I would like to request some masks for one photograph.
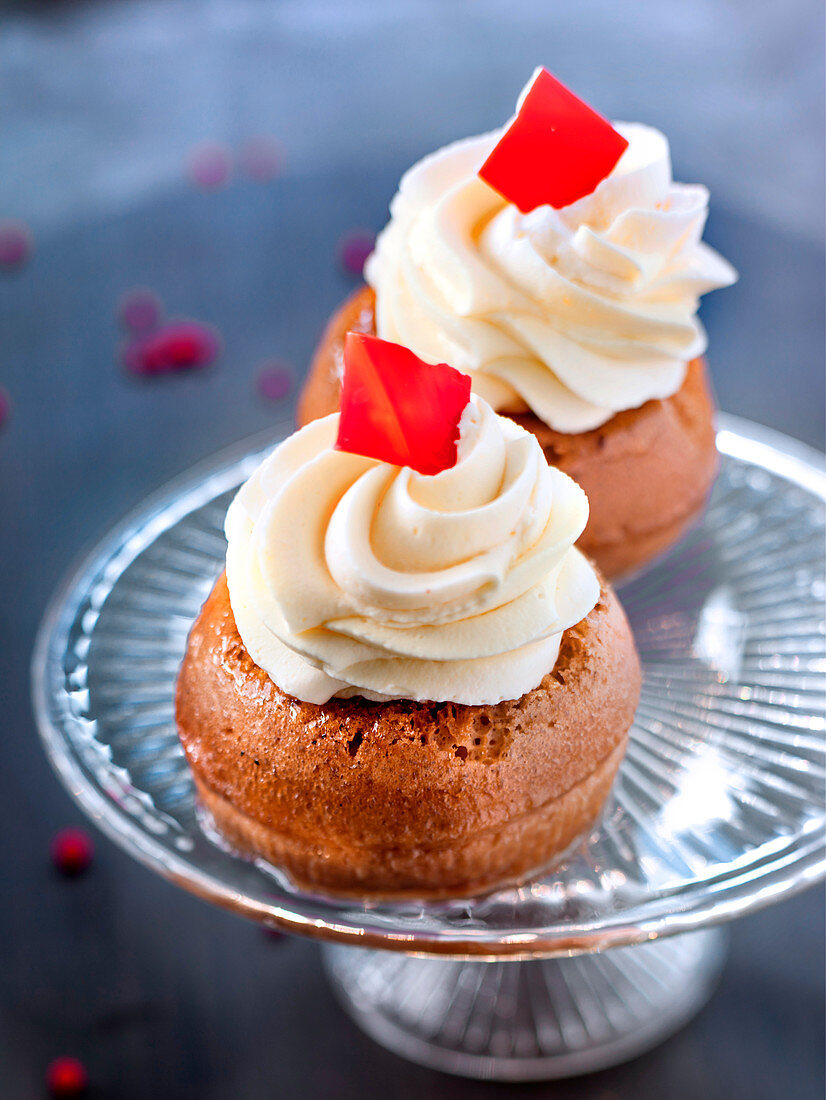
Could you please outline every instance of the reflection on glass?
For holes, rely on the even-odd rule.
[[[720,585],[712,590],[700,610],[693,645],[694,654],[717,670],[725,681],[737,680],[740,676],[743,649],[749,617],[736,608],[730,586]]]

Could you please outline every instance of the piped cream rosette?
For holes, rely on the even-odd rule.
[[[599,597],[599,581],[586,559],[573,547],[589,516],[586,495],[568,476],[548,466],[536,439],[474,396],[461,418],[457,465],[433,476],[335,449],[339,414],[312,423],[277,447],[239,491],[227,514],[227,574],[231,603],[239,633],[250,655],[283,691],[301,700],[322,704],[334,696],[489,704],[519,697],[536,687],[555,664],[563,631],[588,615]]]
[[[531,411],[555,430],[571,433],[594,429],[620,411],[675,394],[684,381],[687,362],[705,351],[708,338],[696,314],[701,294],[736,281],[733,267],[701,240],[708,211],[707,188],[673,182],[668,139],[650,126],[617,122],[614,127],[630,143],[612,171],[587,197],[557,211],[546,204],[524,215],[476,175],[501,135],[500,131],[453,143],[423,159],[406,173],[391,204],[391,217],[364,272],[376,295],[376,330],[380,338],[404,344],[427,362],[447,362],[472,376],[474,390],[501,412]]]

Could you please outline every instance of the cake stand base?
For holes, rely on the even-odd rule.
[[[442,1071],[468,1077],[507,1081],[546,1080],[596,1071],[628,1060],[656,1045],[681,1027],[707,1002],[719,976],[725,956],[726,937],[719,929],[711,929],[589,955],[525,961],[444,960],[348,947],[324,946],[324,958],[333,989],[349,1015],[378,1043],[410,1060]]]

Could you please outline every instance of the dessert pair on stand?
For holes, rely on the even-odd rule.
[[[823,740],[823,457],[755,425],[728,418],[718,437],[722,486],[695,535],[624,591],[645,666],[644,685],[627,621],[604,577],[638,568],[672,541],[701,506],[717,462],[696,306],[700,293],[735,276],[701,241],[707,193],[671,183],[666,139],[645,127],[610,125],[541,73],[505,133],[454,146],[415,168],[405,179],[361,290],[330,327],[301,404],[302,427],[251,472],[250,454],[219,462],[145,505],[105,539],[56,598],[45,617],[33,659],[35,709],[46,747],[67,787],[102,827],[158,872],[229,909],[280,928],[322,938],[331,984],[349,1012],[373,1038],[413,1060],[458,1074],[507,1080],[559,1077],[603,1068],[639,1054],[683,1025],[709,998],[724,958],[722,923],[824,877]],[[179,734],[202,801],[232,844],[223,846],[197,814]],[[625,749],[628,755],[603,820],[593,827]],[[221,567],[226,567],[186,641],[185,630]],[[180,659],[175,730],[172,699]]]
[[[305,427],[275,450],[238,494],[227,515],[228,564],[193,629],[178,685],[176,721],[203,802],[231,841],[285,869],[302,888],[376,896],[460,896],[523,880],[552,861],[594,823],[621,761],[639,693],[640,670],[630,631],[615,595],[587,558],[610,577],[638,567],[673,541],[703,506],[716,466],[712,405],[702,358],[706,337],[695,315],[700,293],[733,281],[733,270],[700,240],[708,208],[705,188],[672,183],[667,141],[647,126],[608,123],[540,69],[505,131],[458,143],[426,159],[405,176],[367,271],[368,284],[331,320],[298,410]]]

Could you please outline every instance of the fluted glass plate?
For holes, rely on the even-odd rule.
[[[744,421],[724,417],[718,437],[721,472],[705,517],[676,548],[620,591],[644,664],[643,691],[626,758],[601,821],[564,862],[535,882],[469,901],[416,904],[364,904],[307,895],[265,863],[242,859],[222,844],[199,813],[172,716],[174,684],[190,625],[224,562],[223,518],[229,501],[265,450],[290,430],[287,422],[233,454],[218,458],[155,496],[108,536],[56,595],[42,625],[33,660],[33,694],[38,723],[49,756],[68,789],[100,826],[146,864],[199,895],[258,920],[316,937],[406,951],[481,956],[529,956],[591,951],[722,922],[806,886],[824,874],[824,697],[826,666],[824,627],[824,504],[826,485],[821,456],[799,444]]]

